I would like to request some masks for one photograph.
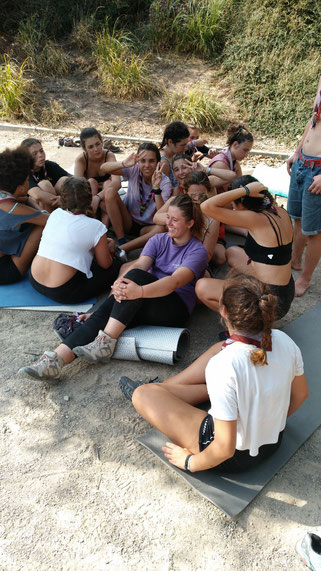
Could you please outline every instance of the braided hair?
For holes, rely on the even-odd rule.
[[[93,217],[91,204],[92,200],[92,194],[89,182],[83,177],[68,176],[64,181],[61,190],[61,206],[63,210],[67,210],[72,213],[82,213],[89,217]]]

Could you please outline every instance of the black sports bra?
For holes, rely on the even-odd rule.
[[[282,244],[282,237],[280,228],[277,222],[269,212],[261,212],[267,217],[276,236],[277,240],[278,246],[274,247],[268,247],[258,244],[252,236],[248,232],[244,246],[244,249],[249,258],[248,264],[252,261],[258,262],[269,265],[283,266],[290,262],[292,253],[292,241],[287,244]]]
[[[108,173],[104,175],[100,176],[89,177],[87,172],[88,168],[88,157],[86,153],[84,151],[85,162],[86,160],[86,168],[84,173],[84,177],[88,179],[88,178],[92,178],[98,182],[96,183],[102,183],[109,179],[112,176]],[[108,149],[105,153],[104,163],[105,161],[106,163],[106,158],[108,154]]]

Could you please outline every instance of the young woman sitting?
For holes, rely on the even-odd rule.
[[[103,139],[99,131],[93,127],[83,128],[80,134],[80,140],[83,152],[76,157],[74,172],[75,176],[80,177],[85,177],[90,184],[93,198],[92,203],[92,208],[95,215],[99,207],[101,210],[101,221],[108,226],[109,220],[106,211],[106,192],[109,190],[117,193],[121,186],[121,181],[119,176],[106,173],[102,174],[100,169],[103,164],[107,162],[115,162],[115,155],[109,150],[103,149]]]
[[[29,178],[29,187],[28,194],[40,208],[51,212],[60,205],[60,193],[61,187],[66,176],[69,176],[69,173],[55,162],[46,160],[46,155],[40,140],[33,138],[27,138],[20,143],[22,148],[28,151],[33,161],[33,164]]]
[[[244,248],[234,247],[228,248],[226,252],[228,265],[232,268],[244,273],[253,275],[269,286],[270,290],[278,299],[276,314],[278,320],[288,312],[294,297],[294,283],[291,272],[291,257],[293,234],[291,220],[285,209],[278,207],[272,197],[264,186],[251,176],[247,175],[234,181],[231,185],[232,189],[209,199],[200,205],[203,213],[223,223],[243,228],[248,231]],[[203,279],[198,282],[196,291],[199,298],[203,303],[215,311],[219,311],[219,302],[225,281],[217,279]],[[228,204],[233,204],[233,210],[226,208]]]
[[[126,327],[140,324],[179,327],[184,326],[192,311],[196,302],[195,288],[195,280],[202,275],[207,265],[207,253],[204,247],[194,236],[199,234],[203,222],[199,211],[188,196],[175,197],[169,208],[167,216],[168,233],[154,235],[146,245],[139,259],[135,261],[130,271],[124,277],[117,279],[112,288],[113,294],[92,314],[83,318],[88,318],[82,326],[77,329],[58,346],[54,352],[46,351],[36,363],[21,369],[22,373],[30,377],[44,379],[59,378],[64,365],[74,360],[76,355],[83,357],[90,362],[107,362],[112,355],[119,337]]]
[[[101,166],[101,172],[122,175],[124,179],[128,181],[128,190],[123,202],[117,192],[110,190],[106,193],[106,206],[109,218],[118,239],[119,246],[126,252],[143,247],[151,236],[159,232],[163,232],[164,228],[153,224],[153,217],[156,210],[162,206],[172,193],[172,186],[169,179],[163,173],[163,166],[159,165],[160,157],[158,148],[153,143],[144,143],[139,146],[137,153],[133,153],[121,162],[108,162]],[[137,237],[126,244],[125,233]]]
[[[208,176],[211,188],[211,193],[216,192],[216,187],[217,187],[223,184],[230,183],[235,177],[235,173],[230,171],[218,169],[214,167],[206,167],[199,162],[193,163],[190,161],[190,157],[186,154],[175,155],[172,160],[172,168],[176,181],[173,195],[178,195],[182,192],[184,192],[184,182],[188,173],[196,171],[200,171],[204,173]]]
[[[183,122],[175,121],[168,125],[165,129],[160,147],[161,159],[164,174],[169,177],[173,187],[177,186],[177,182],[173,172],[173,156],[184,154],[188,150],[189,134],[188,127]]]
[[[29,154],[24,150],[20,148],[14,150],[7,149],[0,154],[0,285],[15,283],[22,279],[37,251],[43,229],[48,219],[48,215],[27,205],[29,181],[29,175],[32,165],[32,161]]]
[[[184,371],[162,383],[143,385],[125,378],[121,385],[128,398],[132,390],[132,402],[139,414],[169,438],[173,442],[167,442],[163,449],[166,458],[177,467],[193,472],[214,468],[219,471],[230,472],[239,472],[257,465],[274,453],[280,445],[287,418],[297,410],[308,396],[308,390],[303,368],[301,352],[294,342],[284,333],[272,328],[276,300],[265,285],[252,276],[236,275],[225,281],[219,311],[229,331],[229,338],[224,344],[219,343],[210,348],[197,360]],[[194,405],[210,400],[210,408],[208,414]]]
[[[46,227],[43,233],[37,254],[34,259],[31,268],[30,281],[34,288],[42,294],[56,301],[63,303],[78,303],[108,290],[118,275],[120,264],[113,260],[114,244],[113,240],[107,238],[106,227],[102,222],[92,218],[91,203],[92,198],[90,186],[86,179],[69,176],[64,182],[61,189],[61,208],[56,209],[49,217]]]
[[[205,173],[200,171],[195,170],[186,175],[182,187],[183,194],[188,194],[197,208],[200,208],[200,204],[206,200],[211,194],[212,190],[209,179]],[[219,226],[219,222],[207,216],[202,214],[203,224],[198,238],[203,244],[207,251],[208,257],[208,261],[211,261],[217,241]],[[170,198],[156,213],[154,216],[154,223],[160,225],[166,225],[167,221],[167,212],[174,198]]]

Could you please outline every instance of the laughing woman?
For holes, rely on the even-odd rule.
[[[55,351],[46,351],[37,362],[20,370],[24,374],[30,377],[40,379],[59,379],[64,365],[74,360],[77,355],[92,363],[109,361],[114,351],[118,338],[126,327],[140,324],[179,327],[184,326],[196,303],[195,286],[196,279],[202,275],[207,265],[207,253],[204,247],[194,235],[199,235],[203,222],[199,211],[188,196],[175,197],[169,208],[167,216],[168,233],[154,235],[146,245],[139,259],[134,262],[129,272],[123,277],[117,279],[112,288],[113,294],[94,313],[87,317],[84,324],[77,329],[58,346]]]

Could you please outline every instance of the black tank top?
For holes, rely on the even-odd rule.
[[[268,219],[277,239],[278,246],[274,247],[269,247],[263,246],[257,243],[250,233],[247,234],[246,240],[244,245],[244,249],[249,258],[248,264],[252,261],[258,262],[269,265],[283,266],[290,262],[292,253],[292,241],[284,245],[282,241],[282,237],[280,228],[277,222],[269,212],[262,212]]]
[[[84,155],[86,163],[86,168],[84,173],[84,177],[88,179],[88,178],[92,178],[98,182],[96,183],[102,183],[109,179],[112,176],[108,173],[102,176],[89,177],[87,172],[88,168],[88,157],[86,153],[84,151]],[[104,163],[105,162],[109,151],[107,150],[105,153]]]

